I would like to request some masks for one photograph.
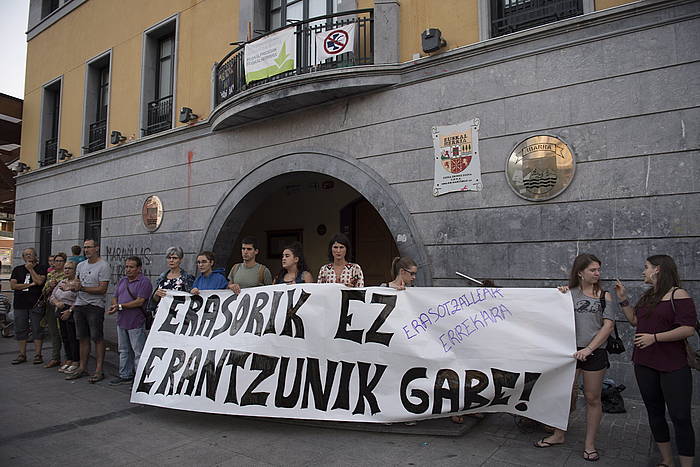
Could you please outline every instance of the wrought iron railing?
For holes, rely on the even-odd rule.
[[[172,128],[173,95],[171,95],[152,101],[147,104],[147,123],[146,127],[143,131],[144,135],[150,135]]]
[[[296,46],[296,69],[263,79],[246,83],[244,67],[244,52],[245,46],[241,45],[227,54],[217,65],[215,70],[216,92],[216,105],[220,104],[234,95],[249,88],[290,76],[330,69],[363,65],[369,65],[374,63],[374,41],[373,36],[374,22],[373,9],[360,9],[321,16],[294,23],[286,28],[295,28]],[[355,40],[352,52],[343,53],[318,63],[316,59],[316,37],[321,33],[355,23]],[[256,40],[283,29],[279,28],[255,39]]]
[[[490,0],[491,6],[491,36],[495,37],[563,19],[583,14],[582,0]]]
[[[39,162],[39,165],[42,167],[54,164],[57,162],[58,138],[53,138],[45,141],[44,147],[44,151],[42,157]]]
[[[103,149],[105,148],[106,142],[106,124],[107,122],[106,119],[90,124],[89,128],[88,137],[88,145],[85,151],[88,153]]]

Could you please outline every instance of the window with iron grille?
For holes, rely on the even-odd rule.
[[[41,167],[57,163],[57,157],[59,138],[59,130],[61,98],[61,79],[59,79],[43,88],[42,114],[39,164]]]
[[[86,139],[84,145],[85,152],[88,153],[106,148],[107,132],[107,121],[109,101],[110,66],[110,55],[106,54],[99,58],[88,64],[87,73],[87,81],[85,102],[86,128]]]
[[[583,14],[583,0],[490,0],[491,28],[491,37],[496,37],[571,17]]]
[[[88,204],[83,205],[84,221],[83,238],[84,240],[91,239],[100,244],[101,232],[102,209],[101,202]]]
[[[176,18],[147,32],[145,37],[143,97],[144,106],[142,131],[144,135],[154,134],[172,128],[173,124],[174,89],[176,50]]]
[[[52,211],[43,211],[38,213],[39,219],[39,263],[47,267],[48,263],[48,259],[51,254],[52,242]]]

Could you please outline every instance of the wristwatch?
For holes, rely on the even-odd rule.
[[[123,308],[122,304],[118,304],[118,311],[122,311],[123,309]]]

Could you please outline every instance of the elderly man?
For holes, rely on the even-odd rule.
[[[152,296],[152,286],[150,282],[141,272],[142,263],[140,257],[132,256],[125,259],[125,276],[117,284],[108,314],[118,313],[117,320],[119,363],[119,375],[108,384],[113,385],[128,384],[133,381],[135,371],[146,341],[145,319],[147,300]]]
[[[19,355],[10,363],[19,364],[26,362],[26,345],[28,337],[28,331],[31,325],[35,353],[33,364],[43,364],[42,347],[44,330],[40,323],[43,316],[43,308],[39,309],[35,307],[41,295],[43,285],[46,279],[47,272],[46,267],[38,264],[35,248],[26,248],[22,252],[23,265],[19,265],[12,270],[10,284],[14,293],[15,333],[19,348]]]

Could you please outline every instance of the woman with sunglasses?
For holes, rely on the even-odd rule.
[[[381,284],[380,286],[393,288],[397,290],[404,290],[408,286],[412,286],[417,274],[417,266],[413,259],[409,257],[395,257],[392,262],[391,269],[391,274],[394,279],[390,282]]]

